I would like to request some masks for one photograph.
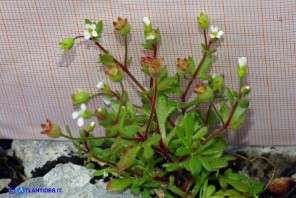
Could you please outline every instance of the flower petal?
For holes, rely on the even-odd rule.
[[[97,85],[98,90],[99,89],[102,89],[104,85],[104,83],[103,82],[99,82]]]
[[[90,27],[90,29],[95,30],[96,28],[96,24],[91,24]]]
[[[81,117],[79,117],[77,121],[77,125],[80,127],[82,127],[84,124],[84,119]]]
[[[218,27],[212,26],[211,27],[211,32],[218,32]]]
[[[81,107],[81,111],[85,111],[86,109],[86,105],[85,104],[81,104],[80,109]]]
[[[151,22],[150,23],[150,19],[148,17],[144,17],[143,20],[143,21],[145,24],[145,25],[149,26]]]
[[[73,120],[74,119],[77,119],[79,116],[79,112],[75,111],[77,112],[73,112],[72,115]]]
[[[111,100],[109,98],[103,97],[103,101],[106,106],[107,104],[107,106],[111,104]]]
[[[218,37],[219,35],[221,37],[224,33],[224,32],[220,30],[218,33]]]
[[[91,35],[88,33],[89,34],[85,34],[84,37],[86,40],[90,39]]]
[[[239,67],[240,66],[245,66],[247,63],[247,58],[245,57],[240,57],[238,60]]]
[[[147,36],[146,39],[147,40],[152,40],[156,37],[153,35],[149,35],[151,36]]]
[[[212,34],[210,34],[210,38],[212,38],[212,39],[216,37]]]
[[[91,29],[91,25],[90,24],[86,24],[85,27],[85,29]]]
[[[97,37],[98,35],[99,34],[95,31],[92,31],[92,35],[93,37]]]

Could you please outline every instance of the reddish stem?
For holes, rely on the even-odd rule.
[[[118,64],[120,67],[132,80],[141,90],[142,91],[146,91],[145,89],[139,82],[130,72],[125,66],[112,56],[114,62]],[[102,51],[106,53],[108,52],[99,42],[95,42],[95,43]]]
[[[236,101],[232,108],[232,110],[227,120],[224,125],[215,132],[205,139],[202,143],[203,144],[207,143],[209,141],[217,136],[221,133],[228,128],[229,125],[234,114],[238,104],[238,101]],[[241,92],[239,95],[239,99],[240,99],[242,95],[241,96]]]
[[[150,99],[151,103],[150,101],[151,106],[151,110],[149,118],[146,129],[145,135],[145,139],[149,138],[148,137],[148,134],[151,123],[154,116],[155,108],[156,99],[157,93],[157,79],[155,79],[154,82],[154,93],[152,101]]]

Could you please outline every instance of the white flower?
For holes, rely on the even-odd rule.
[[[151,40],[155,39],[155,35],[150,35],[146,37],[146,40]]]
[[[218,75],[214,73],[213,75],[212,73],[212,78],[216,78],[217,76]]]
[[[144,24],[147,26],[149,26],[151,23],[149,18],[148,17],[144,17],[143,20]]]
[[[87,40],[91,38],[92,37],[97,37],[98,35],[98,33],[96,31],[96,25],[94,24],[87,24],[86,23],[85,28],[83,35],[84,33],[84,38]]]
[[[220,39],[221,37],[224,33],[223,31],[218,29],[218,27],[211,26],[211,31],[210,38],[214,39],[215,38]]]
[[[247,63],[247,58],[245,57],[241,57],[238,59],[238,63],[239,67],[245,67]]]
[[[81,104],[80,109],[79,111],[76,111],[72,113],[72,117],[73,119],[77,119],[77,124],[80,128],[81,127],[84,125],[84,118],[80,115],[83,115],[86,110],[86,106],[85,104]]]
[[[109,98],[105,97],[103,97],[103,101],[105,105],[109,106],[111,104],[111,100]]]
[[[99,89],[102,89],[104,87],[104,83],[103,82],[99,82],[97,85],[98,90]]]

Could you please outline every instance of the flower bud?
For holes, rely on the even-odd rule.
[[[79,93],[72,94],[72,100],[74,105],[85,103],[87,103],[90,99],[91,98],[91,94],[90,94],[86,92],[77,92]]]
[[[159,43],[161,39],[161,37],[159,33],[158,33],[154,30],[152,31],[151,31],[147,33],[145,33],[145,38],[148,43],[154,43],[152,44]]]
[[[62,136],[62,132],[61,128],[57,125],[52,123],[51,121],[47,119],[47,123],[45,124],[41,124],[42,129],[41,134],[45,134],[46,135],[49,137],[54,138],[58,138],[58,137]]]
[[[111,88],[107,85],[104,83],[100,81],[97,85],[97,88],[103,90],[107,92],[111,91]]]
[[[111,81],[115,82],[119,82],[122,81],[124,74],[123,76],[123,72],[119,66],[112,66],[108,68],[110,69],[105,73],[110,77]]]
[[[107,112],[108,114],[107,109],[103,108],[105,109],[99,108],[95,111],[94,115],[97,117],[98,120],[105,120],[107,117]]]
[[[222,87],[223,89],[224,82],[224,78],[222,76],[218,76],[214,74],[213,74],[211,79],[209,81],[209,85],[213,90],[214,91],[221,91]]]
[[[87,109],[82,113],[81,117],[84,119],[87,119],[93,116],[93,114],[91,110]]]
[[[195,88],[195,93],[199,94],[198,95],[198,98],[204,101],[212,101],[214,97],[213,91],[210,87],[203,84],[197,84]]]
[[[94,129],[96,124],[93,120],[93,122],[89,123],[87,127],[87,131],[90,132],[92,132]]]
[[[61,42],[59,44],[60,48],[66,52],[72,48],[74,46],[75,40],[74,38],[66,38]]]
[[[152,25],[149,18],[148,17],[144,17],[143,20],[145,27],[145,33],[147,33],[151,31],[152,31]]]
[[[183,75],[187,73],[188,71],[189,66],[190,68],[190,64],[186,58],[183,59],[183,60],[179,58],[177,60],[177,70],[179,74]]]
[[[246,65],[247,61],[246,57],[240,57],[238,60],[238,74],[239,78],[244,78],[246,75]]]
[[[245,96],[250,93],[251,90],[249,86],[245,86],[243,87],[242,87],[240,91],[243,97],[244,96]]]
[[[118,20],[117,22],[113,22],[114,27],[117,33],[118,32],[121,36],[125,36],[124,37],[128,35],[130,31],[130,25],[127,21],[127,19],[123,19],[119,17],[118,16]]]
[[[150,76],[156,79],[160,74],[162,70],[162,59],[160,59],[152,58],[150,62],[147,63],[148,71],[149,69]]]
[[[198,18],[198,25],[200,29],[204,30],[208,28],[209,23],[208,16],[203,13],[200,13],[200,16]]]

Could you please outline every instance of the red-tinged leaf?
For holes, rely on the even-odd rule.
[[[107,183],[106,189],[108,190],[115,191],[122,190],[128,187],[133,183],[134,179],[132,178],[123,178],[119,179],[116,179],[111,181]]]
[[[120,161],[117,164],[116,168],[117,172],[120,172],[124,170],[133,165],[136,158],[137,154],[141,148],[139,145],[137,145],[134,147],[129,149],[122,152]]]

